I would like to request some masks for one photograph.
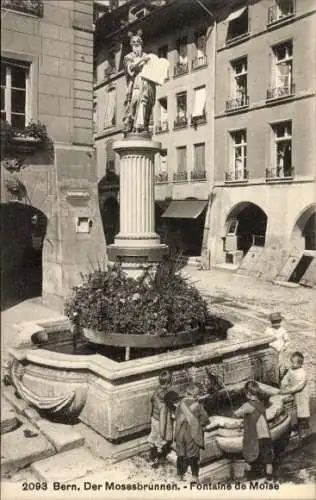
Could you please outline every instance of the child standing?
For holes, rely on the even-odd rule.
[[[272,480],[273,464],[273,449],[270,430],[267,421],[265,408],[260,398],[261,391],[257,382],[253,381],[248,381],[245,386],[245,392],[247,400],[234,414],[237,418],[243,417],[244,430],[243,433],[243,454],[246,461],[251,469],[251,476],[264,467],[266,478]]]
[[[208,424],[209,418],[203,407],[198,401],[199,391],[198,385],[190,384],[187,389],[184,397],[177,407],[175,413],[175,435],[174,435],[177,458],[177,474],[181,481],[189,466],[191,470],[193,482],[198,482],[199,468],[200,450],[204,448],[204,436],[203,427]]]
[[[304,364],[304,356],[300,351],[295,351],[291,356],[290,360],[291,362],[291,366],[282,381],[281,386],[281,392],[284,394],[293,394],[296,408],[297,423],[299,436],[301,439],[307,436],[309,432],[310,409],[309,404],[309,392],[307,382],[307,375],[303,366]]]
[[[151,431],[147,441],[150,443],[150,457],[153,462],[152,467],[157,468],[160,462],[166,455],[171,447],[173,436],[173,424],[170,406],[166,400],[166,395],[170,392],[172,380],[172,373],[168,370],[164,370],[159,375],[159,386],[154,393],[151,399],[152,406],[151,417]]]
[[[288,367],[287,365],[288,355],[288,350],[290,342],[287,330],[281,325],[282,319],[280,312],[275,312],[270,314],[269,318],[272,326],[267,327],[265,333],[268,335],[274,335],[276,339],[269,344],[278,353],[279,375],[280,380],[284,376]]]

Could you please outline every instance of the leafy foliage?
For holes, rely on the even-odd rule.
[[[176,259],[168,258],[158,265],[156,271],[150,268],[144,271],[142,275],[136,279],[127,276],[122,270],[120,266],[115,266],[105,271],[98,269],[85,276],[82,284],[74,288],[73,295],[67,302],[65,306],[65,313],[76,326],[86,327],[107,333],[147,334],[161,336],[173,335],[179,332],[191,330],[198,326],[204,325],[207,317],[207,307],[206,303],[196,288],[188,283],[182,276],[177,273],[177,264]]]

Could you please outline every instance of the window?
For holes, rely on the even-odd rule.
[[[270,172],[266,172],[268,177],[292,177],[292,125],[291,121],[287,121],[272,126],[274,138],[273,149],[274,165]]]
[[[231,63],[232,70],[231,87],[231,95],[232,99],[226,103],[226,109],[227,111],[248,105],[247,84],[247,56]]]
[[[205,143],[194,144],[194,169],[191,173],[191,179],[194,180],[202,180],[206,179],[205,160]]]
[[[177,115],[174,123],[175,127],[187,126],[187,94],[186,92],[182,92],[177,94],[176,95]]]
[[[206,121],[206,112],[205,108],[206,104],[206,88],[205,86],[201,86],[201,87],[194,89],[194,101],[192,115],[192,120],[194,124],[203,123],[207,122]]]
[[[192,68],[195,69],[202,66],[205,66],[207,61],[206,58],[206,28],[195,33],[194,37],[195,47],[195,56],[193,60],[192,61]]]
[[[276,22],[294,14],[294,0],[276,0],[275,5],[271,6],[268,10],[268,24],[270,24]]]
[[[115,88],[111,88],[106,92],[105,99],[105,107],[104,124],[104,128],[112,127],[112,126],[116,125],[116,90]]]
[[[246,130],[240,130],[231,133],[232,143],[232,148],[231,165],[229,174],[230,178],[227,180],[242,180],[248,178],[247,163],[247,135]]]
[[[24,128],[29,120],[28,112],[29,84],[29,66],[22,62],[12,61],[3,61],[1,65],[1,119],[7,121],[15,128],[20,130]]]
[[[177,40],[177,63],[176,63],[174,75],[177,76],[188,72],[188,65],[187,44],[187,37],[183,37]]]
[[[177,172],[180,173],[186,173],[187,169],[187,150],[186,146],[182,146],[177,148]]]
[[[159,58],[163,58],[168,59],[168,45],[165,45],[158,48],[158,56]]]
[[[114,73],[116,72],[116,63],[115,52],[114,50],[110,50],[108,53],[107,59],[105,60],[104,73],[104,78],[108,78],[109,77]]]
[[[292,40],[273,47],[273,56],[272,79],[272,83],[271,87],[268,91],[267,95],[267,99],[284,97],[294,93],[294,87],[292,79],[293,69],[293,45]]]
[[[168,60],[168,45],[165,45],[158,48],[158,56],[159,58],[163,58]],[[168,69],[167,78],[165,79],[169,79],[169,71]]]
[[[166,97],[158,99],[158,105],[159,119],[157,123],[155,131],[159,133],[160,132],[168,131],[168,102]]]
[[[161,149],[158,162],[158,171],[155,176],[155,182],[158,183],[167,183],[168,181],[168,153],[167,149]]]
[[[248,22],[249,24],[248,17],[248,7],[245,7],[233,12],[229,15],[227,19],[228,25],[227,36],[226,40],[228,43],[243,37],[248,34],[249,29]]]

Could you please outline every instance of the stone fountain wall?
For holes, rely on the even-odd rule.
[[[173,372],[175,389],[182,393],[190,380],[201,383],[206,379],[206,369],[215,375],[229,388],[253,378],[268,384],[275,384],[278,378],[277,355],[268,345],[272,338],[262,336],[252,340],[237,343],[228,336],[227,340],[186,348],[140,359],[119,363],[98,354],[90,355],[68,355],[36,348],[30,344],[11,349],[13,383],[21,394],[32,405],[39,408],[45,406],[47,415],[51,413],[59,414],[65,419],[76,416],[110,441],[129,437],[136,433],[148,429],[150,424],[150,399],[158,383],[158,375],[161,370],[168,368]],[[47,327],[44,323],[38,324],[38,328],[48,332],[49,340],[58,339],[58,332],[61,328],[59,321],[55,331],[52,323]]]

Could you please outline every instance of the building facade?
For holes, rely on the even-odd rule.
[[[204,230],[212,176],[214,93],[214,77],[215,33],[212,13],[204,11],[198,3],[165,2],[137,2],[133,1],[103,16],[96,25],[95,140],[98,162],[98,173],[100,180],[100,203],[107,243],[112,243],[118,228],[119,201],[118,196],[118,182],[119,166],[112,149],[113,141],[122,137],[122,122],[126,89],[123,60],[129,49],[127,31],[143,30],[144,52],[156,54],[169,60],[169,75],[163,85],[157,87],[157,97],[151,125],[154,139],[162,143],[161,154],[156,156],[155,169],[156,229],[164,242],[182,251],[185,256],[200,256],[205,239]]]
[[[223,265],[270,279],[300,281],[312,262],[315,254],[315,139],[316,119],[315,96],[316,55],[315,30],[315,2],[307,0],[302,1],[286,0],[282,1],[266,0],[239,4],[239,8],[220,20],[217,27],[215,113],[214,199],[212,205],[208,245],[210,250],[212,266]]]
[[[144,50],[167,58],[170,64],[169,77],[163,86],[158,87],[152,125],[153,136],[162,143],[162,152],[156,159],[156,228],[165,242],[180,249],[187,256],[199,256],[203,267],[224,267],[268,279],[288,279],[301,282],[309,267],[314,269],[315,233],[315,47],[315,1],[269,0],[215,2],[211,0],[202,2],[144,2],[133,0],[102,16],[96,28],[95,141],[97,152],[101,210],[106,237],[111,244],[118,229],[119,198],[118,191],[119,166],[112,148],[113,141],[122,137],[122,121],[126,88],[123,61],[128,49],[127,32],[143,28]]]
[[[22,1],[4,0],[1,4],[2,36],[1,51],[1,138],[5,129],[10,135],[10,148],[2,153],[1,173],[2,181],[2,200],[1,209],[3,233],[2,249],[3,293],[13,284],[12,294],[22,289],[26,296],[43,294],[55,307],[61,307],[72,286],[81,280],[80,273],[88,271],[88,263],[96,262],[97,257],[106,253],[104,237],[99,214],[96,175],[96,164],[92,147],[93,79],[93,2],[76,0],[47,2],[42,0]]]

